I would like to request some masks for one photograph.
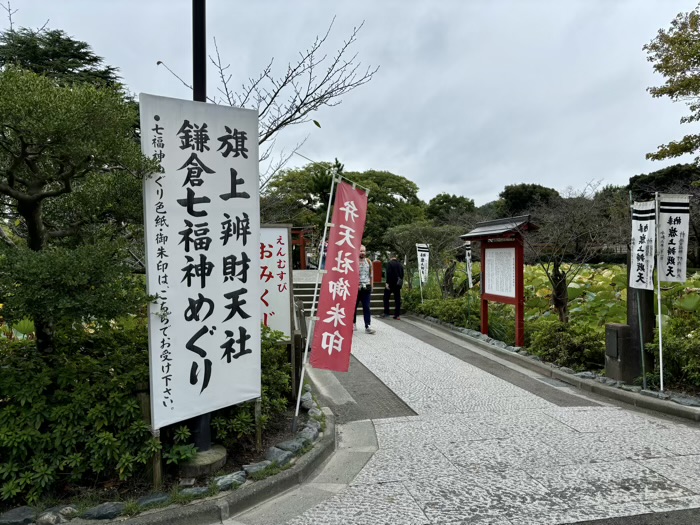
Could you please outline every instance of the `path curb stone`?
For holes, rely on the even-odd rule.
[[[651,396],[637,391],[633,386],[629,390],[620,384],[613,386],[596,380],[598,376],[592,372],[584,372],[575,374],[567,373],[562,368],[552,364],[536,360],[525,351],[521,350],[516,353],[489,344],[484,336],[479,337],[471,336],[434,318],[412,316],[411,320],[419,324],[424,323],[444,330],[495,356],[546,376],[560,380],[584,391],[590,392],[638,407],[698,422],[700,418],[700,401],[695,399],[672,395],[668,400],[659,398],[658,394]]]
[[[85,519],[85,515],[65,522],[74,525],[92,525],[116,523],[123,525],[204,525],[222,522],[230,517],[281,493],[303,482],[334,452],[336,445],[335,417],[329,409],[324,407],[318,412],[325,415],[325,431],[319,434],[317,426],[312,423],[303,429],[320,437],[309,452],[296,458],[295,463],[288,469],[262,480],[253,482],[245,482],[245,473],[241,471],[217,479],[222,490],[237,485],[237,489],[207,498],[198,499],[184,505],[174,504],[164,508],[146,510],[137,516],[130,518],[119,516],[126,504],[120,502],[104,503],[88,511],[87,515],[94,515],[94,519]],[[0,515],[0,525],[28,525],[35,522],[36,510],[30,507],[20,507]],[[207,492],[207,487],[194,487],[181,491],[199,489]]]

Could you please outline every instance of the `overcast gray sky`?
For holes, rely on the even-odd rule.
[[[238,84],[260,73],[273,56],[278,73],[336,19],[326,50],[330,56],[355,27],[365,21],[354,49],[363,65],[381,67],[372,82],[347,95],[340,106],[325,109],[314,115],[323,128],[308,124],[289,128],[278,139],[279,148],[289,148],[308,135],[301,153],[314,160],[331,161],[337,157],[349,171],[387,170],[416,182],[425,201],[442,192],[468,196],[480,205],[495,199],[507,184],[536,183],[563,191],[568,187],[582,188],[588,180],[622,186],[633,175],[650,172],[689,158],[664,163],[645,161],[645,153],[692,130],[690,126],[678,124],[687,107],[666,99],[652,99],[645,88],[662,83],[662,78],[654,74],[642,48],[680,12],[694,9],[698,0],[355,0],[349,3],[325,0],[207,0],[208,52],[214,52],[213,37]],[[110,65],[117,66],[130,91],[190,99],[192,93],[156,62],[160,59],[190,83],[191,75],[191,0],[12,0],[15,26],[38,27],[48,20],[50,26],[89,43]],[[213,94],[218,86],[215,68],[208,68],[208,93]],[[307,161],[295,156],[289,166],[304,165]]]

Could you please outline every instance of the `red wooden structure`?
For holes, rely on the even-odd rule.
[[[306,256],[307,248],[310,244],[310,237],[312,237],[314,233],[315,227],[292,227],[291,231],[292,241],[292,247],[293,255],[292,259],[293,269],[307,269],[307,260]]]
[[[465,241],[478,241],[481,245],[481,332],[488,335],[488,302],[491,301],[515,305],[515,342],[517,346],[524,346],[524,255],[523,232],[536,230],[538,228],[529,221],[529,215],[476,223],[475,229],[459,237]]]

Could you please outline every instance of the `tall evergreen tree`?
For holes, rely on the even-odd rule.
[[[31,71],[55,80],[61,84],[86,83],[94,85],[121,86],[117,68],[104,64],[103,58],[95,54],[87,43],[74,39],[61,30],[20,28],[8,30],[0,34],[0,65],[2,69],[12,66]]]

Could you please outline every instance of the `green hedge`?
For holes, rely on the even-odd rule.
[[[151,437],[148,425],[142,419],[140,406],[136,394],[148,388],[148,364],[146,332],[143,328],[121,329],[98,330],[93,334],[80,330],[60,334],[56,341],[56,353],[41,356],[32,341],[11,342],[0,339],[0,479],[0,498],[5,501],[34,503],[51,489],[66,483],[94,482],[107,478],[127,479],[144,466],[161,445]]]
[[[605,362],[605,336],[604,327],[596,327],[586,324],[562,323],[551,317],[528,323],[527,330],[529,337],[528,351],[546,361],[557,365],[571,368],[578,371],[603,369]]]
[[[148,392],[148,366],[147,333],[144,323],[134,321],[118,326],[107,326],[100,329],[78,329],[57,334],[55,354],[39,355],[33,341],[11,341],[0,338],[0,500],[5,505],[33,503],[68,484],[93,486],[104,480],[126,480],[143,475],[153,454],[162,448],[167,463],[176,463],[192,456],[195,448],[185,442],[190,435],[183,426],[166,428],[162,433],[163,445],[153,439],[148,426],[143,419],[138,395]],[[267,423],[274,415],[286,409],[289,392],[290,375],[284,347],[279,344],[279,334],[265,329],[263,333],[263,422]],[[255,429],[252,420],[252,407],[248,404],[217,412],[215,431],[232,444],[222,432],[226,427],[235,428],[237,442],[254,439]]]

